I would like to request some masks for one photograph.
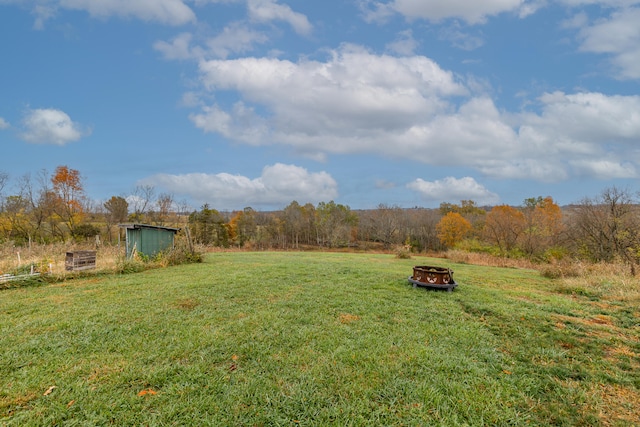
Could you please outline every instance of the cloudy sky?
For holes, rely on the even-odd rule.
[[[0,0],[0,172],[8,173],[13,183],[22,175],[62,165],[81,171],[89,197],[99,200],[131,193],[136,186],[147,185],[198,207],[207,202],[218,210],[282,208],[294,200],[302,204],[333,200],[356,209],[386,205],[436,207],[441,203],[471,199],[480,204],[521,204],[526,197],[551,196],[561,204],[573,203],[613,185],[637,191],[640,163],[640,0]]]

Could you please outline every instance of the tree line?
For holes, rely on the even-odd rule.
[[[605,189],[595,198],[585,198],[573,205],[561,207],[549,196],[526,198],[521,205],[478,206],[473,200],[462,200],[459,204],[443,203],[436,209],[415,207],[410,209],[381,204],[374,209],[356,210],[333,201],[301,205],[295,200],[281,210],[268,212],[256,211],[250,207],[232,212],[219,211],[207,204],[196,210],[190,209],[186,202],[177,203],[171,194],[157,194],[152,186],[138,186],[129,195],[113,196],[103,204],[92,201],[86,194],[80,172],[65,166],[58,166],[52,174],[42,171],[36,176],[24,175],[18,179],[13,192],[8,191],[9,175],[0,171],[0,241],[21,244],[79,241],[96,238],[102,242],[114,242],[118,237],[118,223],[135,222],[184,228],[188,227],[194,243],[211,246],[259,249],[287,249],[356,247],[365,250],[403,247],[415,252],[434,252],[453,248],[490,253],[497,256],[524,257],[535,260],[548,261],[569,257],[593,261],[624,261],[635,272],[640,259],[640,213],[637,197],[629,191],[614,187]]]

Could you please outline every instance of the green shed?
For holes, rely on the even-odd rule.
[[[131,258],[135,252],[151,257],[169,248],[173,248],[175,234],[181,229],[160,226],[156,226],[144,224],[123,224],[119,225],[126,230],[126,254],[127,258]]]

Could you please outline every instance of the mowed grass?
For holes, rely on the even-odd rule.
[[[380,426],[531,425],[640,426],[640,324],[638,283],[625,285],[628,292],[615,292],[608,283],[569,284],[541,277],[536,271],[455,264],[446,260],[417,257],[404,261],[389,255],[321,253],[242,252],[208,254],[205,263],[128,274],[81,279],[33,288],[0,291],[0,424],[9,425],[289,426],[293,425]],[[414,265],[450,266],[459,285],[455,292],[430,291],[407,284]]]

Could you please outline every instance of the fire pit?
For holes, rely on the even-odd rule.
[[[448,268],[433,266],[415,266],[413,269],[413,275],[408,278],[409,282],[413,284],[413,287],[425,287],[439,289],[445,289],[450,293],[457,285],[453,278],[453,271]]]

